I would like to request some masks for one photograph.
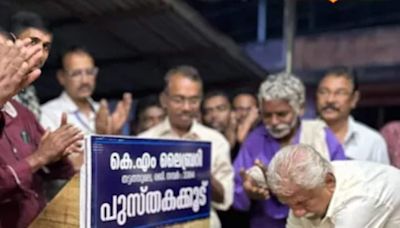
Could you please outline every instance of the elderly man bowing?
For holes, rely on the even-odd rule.
[[[320,150],[324,157],[331,160],[344,159],[345,157],[342,147],[333,134],[322,121],[305,121],[300,119],[304,112],[305,96],[305,89],[303,84],[297,77],[284,73],[275,75],[271,75],[261,84],[258,95],[261,117],[263,124],[254,129],[243,143],[239,153],[234,163],[235,175],[234,208],[244,211],[251,211],[250,225],[254,228],[258,227],[281,228],[285,227],[286,219],[288,212],[288,208],[280,203],[274,196],[270,198],[268,190],[258,188],[250,176],[246,174],[243,170],[253,166],[256,159],[267,165],[275,155],[281,147],[292,144],[305,143],[312,145]]]
[[[287,228],[396,228],[400,227],[400,184],[400,171],[396,168],[371,162],[355,161],[336,161],[330,162],[321,156],[315,149],[308,145],[301,144],[282,148],[270,163],[267,178],[270,189],[281,201],[289,206],[291,210],[287,223]]]

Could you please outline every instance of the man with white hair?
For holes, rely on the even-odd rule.
[[[282,202],[290,207],[291,212],[287,221],[287,228],[328,228],[332,227],[339,228],[396,228],[400,227],[400,184],[400,170],[390,166],[370,162],[354,161],[338,161],[330,162],[324,158],[311,146],[302,144],[282,148],[273,159],[269,165],[267,175],[268,185],[270,189],[278,198]]]
[[[254,165],[256,159],[260,160],[263,164],[268,164],[281,147],[292,144],[305,143],[312,145],[320,151],[327,159],[332,160],[345,159],[344,152],[340,144],[332,133],[322,121],[304,121],[299,119],[304,114],[305,94],[305,89],[303,84],[297,77],[284,73],[274,75],[270,75],[261,85],[259,91],[259,103],[263,125],[258,126],[251,132],[242,146],[234,164],[235,174],[235,183],[234,208],[244,211],[250,211],[251,215],[250,221],[251,227],[284,228],[289,209],[283,205],[274,197],[269,198],[269,193],[267,189],[258,188],[253,179],[243,171]]]

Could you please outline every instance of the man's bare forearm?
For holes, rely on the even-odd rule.
[[[213,201],[217,203],[223,203],[224,201],[224,190],[222,184],[212,176],[211,177],[212,198],[212,202]]]

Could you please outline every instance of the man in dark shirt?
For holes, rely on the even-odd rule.
[[[20,228],[27,227],[45,206],[45,201],[42,186],[43,178],[63,177],[68,179],[73,173],[72,167],[65,158],[69,153],[82,152],[77,143],[83,137],[78,129],[68,124],[64,114],[60,128],[52,132],[44,132],[30,111],[11,99],[16,94],[23,88],[38,78],[41,73],[38,64],[42,54],[38,45],[29,46],[31,40],[27,39],[23,41],[18,40],[14,43],[0,41],[0,121],[1,125],[0,146],[0,227],[5,228],[11,227]]]

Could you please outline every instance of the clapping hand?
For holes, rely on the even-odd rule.
[[[130,93],[124,93],[122,100],[118,102],[115,111],[110,115],[108,108],[108,104],[105,99],[101,100],[99,109],[96,115],[96,134],[120,134],[122,130],[123,125],[125,124],[128,119],[131,107],[132,101],[132,97]]]

